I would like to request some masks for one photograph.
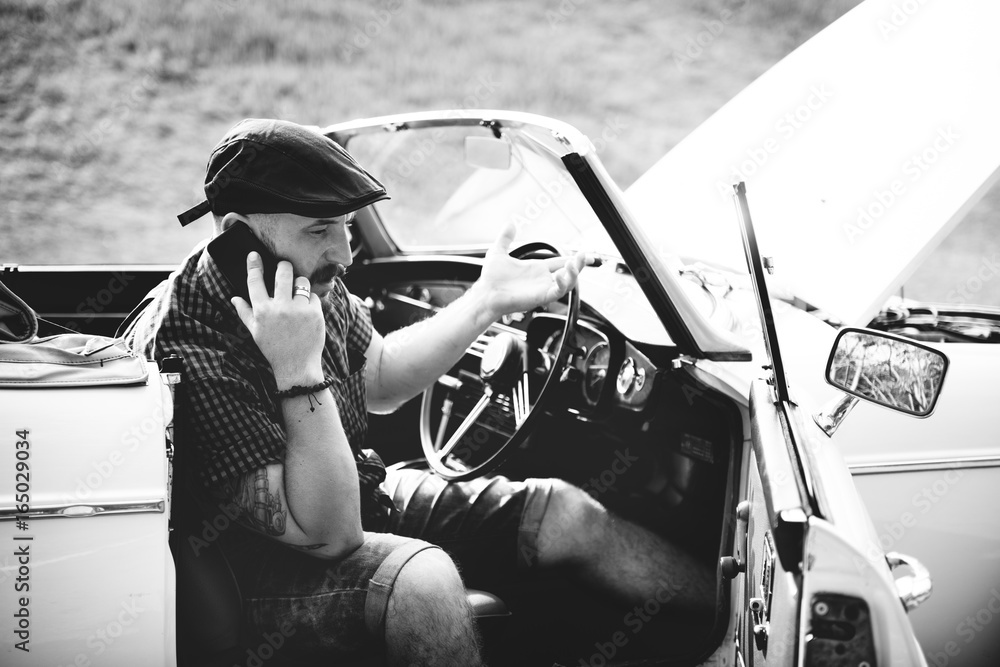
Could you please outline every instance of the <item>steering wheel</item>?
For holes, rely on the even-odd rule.
[[[510,329],[501,330],[483,345],[485,334],[470,347],[466,355],[481,356],[477,382],[475,377],[464,380],[445,374],[423,392],[420,420],[420,436],[423,452],[431,471],[450,481],[462,481],[480,476],[496,468],[524,441],[554,397],[564,369],[567,365],[579,310],[579,289],[575,285],[566,295],[568,306],[565,323],[553,347],[552,363],[546,364],[544,382],[538,392],[531,392],[533,374],[527,341]],[[458,393],[479,395],[474,405],[462,421],[446,440],[455,398]],[[536,242],[519,247],[509,254],[516,259],[557,257],[561,254],[548,243]],[[441,403],[441,419],[434,434],[431,426],[435,392],[439,385],[447,392]],[[491,443],[490,433],[513,420],[514,432],[511,436],[495,435],[504,441]],[[482,462],[471,465],[464,460],[486,456]],[[500,328],[493,324],[488,331]],[[493,451],[482,451],[488,447]]]

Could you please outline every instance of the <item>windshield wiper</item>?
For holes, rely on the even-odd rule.
[[[957,310],[952,308],[932,305],[923,305],[911,307],[893,307],[882,312],[871,323],[872,328],[890,331],[912,328],[920,332],[937,332],[956,342],[969,342],[992,343],[1000,342],[1000,311],[983,308]]]

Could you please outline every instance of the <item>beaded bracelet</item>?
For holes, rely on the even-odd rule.
[[[322,405],[318,398],[314,398],[312,395],[328,388],[337,381],[332,376],[325,376],[324,381],[311,386],[302,386],[296,385],[284,390],[277,391],[275,397],[279,399],[291,398],[305,395],[309,395],[310,407],[310,411],[315,411],[313,404],[314,399],[318,405]]]

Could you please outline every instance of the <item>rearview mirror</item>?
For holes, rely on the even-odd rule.
[[[865,329],[845,328],[839,332],[827,364],[826,378],[829,383],[854,396],[916,417],[925,417],[931,414],[941,390],[948,365],[948,358],[940,351],[909,339],[879,331]]]
[[[502,139],[492,137],[466,136],[464,143],[464,153],[465,161],[468,165],[480,168],[505,170],[510,168],[512,152],[510,143]]]

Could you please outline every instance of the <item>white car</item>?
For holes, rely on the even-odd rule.
[[[1000,397],[999,313],[995,307],[960,304],[975,299],[998,257],[986,253],[947,281],[968,288],[950,293],[947,303],[919,303],[894,297],[922,262],[998,180],[1000,161],[1000,90],[986,83],[1000,67],[1000,49],[988,30],[1000,7],[990,2],[865,2],[763,75],[674,149],[627,191],[626,200],[645,228],[674,253],[716,266],[738,267],[742,251],[730,232],[731,204],[718,190],[733,179],[747,181],[763,254],[773,257],[775,287],[784,293],[776,315],[790,380],[803,405],[815,412],[839,395],[822,378],[829,340],[837,331],[821,322],[875,327],[934,345],[950,357],[949,375],[935,412],[925,419],[902,419],[876,406],[860,405],[828,442],[841,450],[879,534],[869,551],[903,551],[919,558],[934,576],[934,595],[910,616],[930,665],[1000,665],[1000,623],[991,621],[1000,611],[1000,520],[991,508],[999,502],[1000,441],[990,420]],[[734,296],[718,301],[717,319],[725,326],[729,313]]]
[[[760,78],[623,193],[607,176],[589,140],[567,124],[528,114],[469,110],[397,115],[324,127],[385,185],[393,198],[360,211],[353,227],[356,258],[347,280],[383,333],[427,316],[459,296],[476,279],[484,250],[505,223],[515,221],[523,254],[583,249],[600,259],[566,300],[495,323],[440,382],[393,415],[371,417],[370,439],[388,463],[421,455],[439,475],[460,480],[501,468],[507,476],[556,475],[578,484],[620,514],[649,526],[717,568],[716,612],[709,618],[680,618],[670,612],[671,587],[626,614],[563,581],[544,577],[488,593],[470,593],[493,665],[860,665],[992,664],[998,633],[991,626],[999,527],[984,506],[1000,497],[989,479],[999,454],[980,423],[997,400],[977,377],[998,365],[991,347],[1000,313],[984,310],[922,311],[911,302],[880,308],[919,260],[995,180],[1000,151],[996,93],[986,82],[998,69],[1000,48],[989,35],[1000,7],[963,0],[943,4],[869,2],[855,9]],[[106,338],[171,267],[18,267],[4,256],[0,281],[48,320],[87,332],[37,340],[33,320],[14,296],[0,300],[0,399],[0,458],[11,466],[0,478],[0,537],[13,555],[0,557],[0,616],[11,624],[0,636],[3,665],[275,665],[287,662],[283,631],[252,638],[242,631],[239,593],[212,545],[233,519],[225,510],[194,513],[171,495],[170,471],[183,463],[184,441],[171,433],[171,391],[184,391],[181,368],[156,369]],[[940,166],[911,172],[910,155],[934,149]]]

